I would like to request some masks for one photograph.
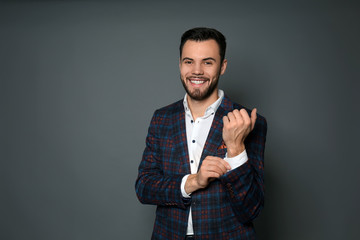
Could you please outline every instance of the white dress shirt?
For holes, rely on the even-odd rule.
[[[218,90],[219,99],[206,109],[204,116],[198,118],[194,120],[187,102],[187,94],[185,95],[183,103],[184,104],[186,128],[187,140],[188,152],[190,163],[191,174],[196,174],[198,169],[199,164],[203,149],[214,118],[214,116],[224,97],[224,93],[222,90]],[[232,170],[240,166],[245,163],[248,159],[247,154],[245,149],[243,152],[236,156],[232,158],[228,158],[225,156],[224,160],[230,164]],[[190,198],[191,193],[185,193],[185,183],[189,175],[183,177],[181,185],[181,191],[184,198]],[[187,235],[192,235],[194,234],[192,222],[192,218],[191,209],[190,210],[187,232]]]

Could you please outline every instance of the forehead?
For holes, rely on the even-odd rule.
[[[182,58],[188,57],[189,58],[194,58],[192,59],[200,58],[202,59],[211,57],[216,59],[219,58],[220,60],[220,50],[218,45],[216,41],[212,39],[208,40],[202,41],[196,41],[190,40],[186,41],[183,47],[182,54]]]

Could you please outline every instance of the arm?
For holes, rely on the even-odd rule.
[[[135,186],[138,199],[141,203],[185,208],[189,201],[183,198],[180,189],[181,181],[184,175],[178,175],[164,174],[162,154],[162,148],[165,147],[160,145],[161,140],[159,132],[162,125],[161,120],[163,119],[156,111],[151,121],[146,140],[146,147],[144,151],[142,160],[139,167],[139,171]]]
[[[220,180],[225,188],[232,207],[239,221],[245,223],[251,221],[257,217],[263,207],[264,201],[264,151],[267,128],[266,119],[260,116],[256,117],[256,112],[252,111],[251,118],[244,120],[244,123],[250,119],[249,131],[248,135],[240,135],[237,147],[244,145],[248,154],[248,161],[241,166],[227,173],[220,178]],[[226,132],[224,137],[228,141],[235,138],[227,139]],[[232,146],[232,142],[225,144],[228,146]],[[236,152],[234,149],[227,149],[231,151]],[[242,112],[247,114],[245,110],[241,110]],[[224,121],[224,130],[226,124]]]
[[[196,174],[190,174],[187,179],[185,185],[185,191],[188,195],[189,194],[196,191],[200,189],[206,188],[212,181],[219,178],[223,175],[229,170],[231,169],[231,166],[223,159],[218,157],[212,156],[207,156],[203,161],[203,162],[199,170]]]

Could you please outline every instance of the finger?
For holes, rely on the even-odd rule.
[[[236,118],[233,112],[229,112],[227,115],[228,118],[230,122],[235,122],[236,120]]]
[[[215,172],[209,172],[208,176],[206,177],[208,177],[208,181],[211,182],[215,180],[216,179],[220,178],[223,174],[222,174]]]
[[[216,178],[215,177],[211,178],[211,177],[208,179],[209,183],[214,181]],[[217,177],[217,178],[221,178],[219,177],[221,176]]]
[[[241,112],[238,110],[236,109],[232,111],[233,114],[237,122],[242,122],[243,120],[243,118]]]
[[[215,158],[214,160],[218,166],[220,166],[225,172],[226,174],[227,170],[231,170],[231,167],[229,163],[223,159],[218,157],[213,157]]]
[[[251,113],[251,130],[255,129],[254,128],[257,117],[257,110],[258,109],[254,108]]]
[[[224,166],[216,165],[212,165],[210,166],[206,169],[210,174],[215,173],[219,175],[220,176],[224,175],[227,171],[227,170]]]
[[[199,171],[203,177],[204,176],[206,178],[216,177],[217,178],[221,176],[227,172],[225,171],[219,167],[215,165],[204,165],[206,164],[202,165]]]
[[[230,122],[229,118],[226,116],[223,117],[223,122],[224,126],[227,126]]]
[[[203,163],[216,165],[221,167],[225,169],[223,170],[230,170],[231,168],[230,164],[228,162],[221,158],[213,156],[208,156],[205,158]]]
[[[204,171],[211,172],[215,172],[221,174],[222,174],[226,173],[227,169],[226,166],[215,160],[208,160],[205,162],[204,160],[202,167]]]
[[[245,124],[249,124],[250,126],[251,121],[248,113],[244,108],[240,110],[240,112],[242,116],[243,120]]]

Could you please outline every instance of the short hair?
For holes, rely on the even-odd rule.
[[[180,53],[180,58],[182,54],[183,47],[186,41],[191,40],[196,41],[215,40],[219,46],[221,61],[222,63],[225,58],[226,46],[226,40],[224,35],[216,29],[203,27],[196,27],[198,28],[193,28],[189,30],[184,33],[183,34],[181,38],[180,49],[179,47]]]

